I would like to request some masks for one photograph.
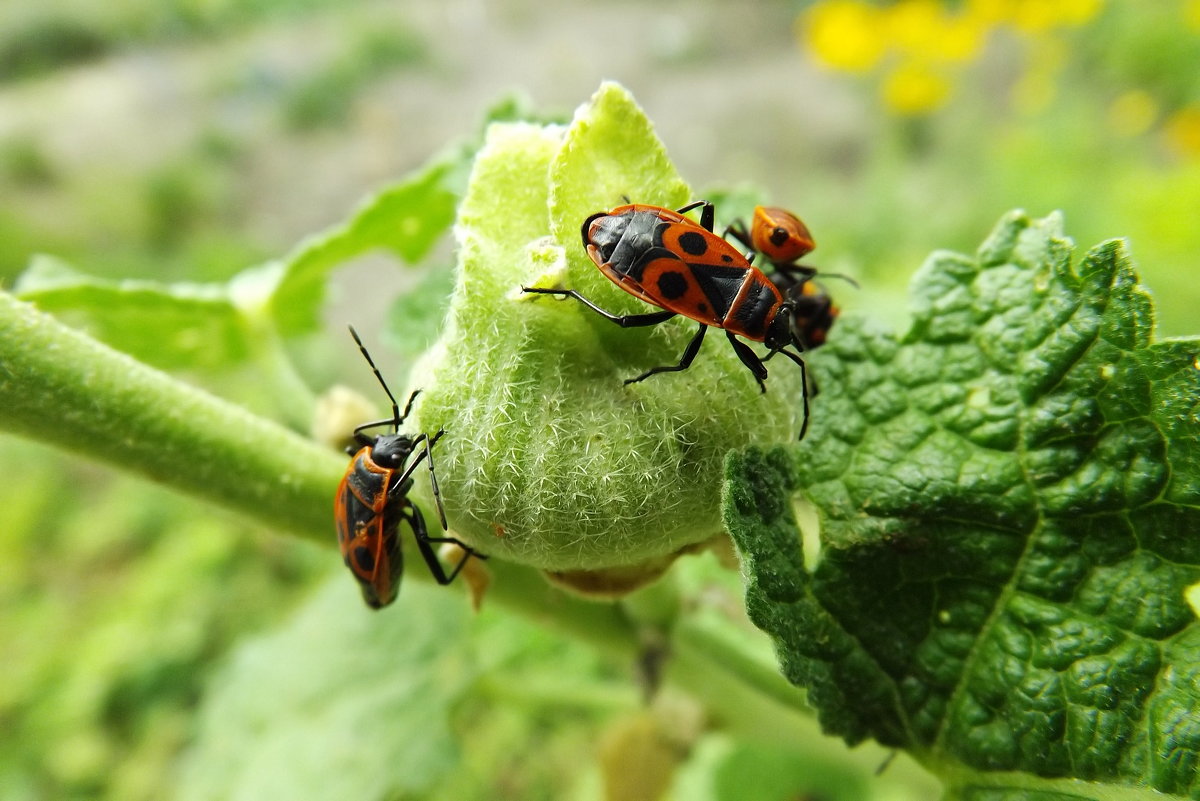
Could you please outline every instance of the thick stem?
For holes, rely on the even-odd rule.
[[[333,494],[347,463],[346,457],[113,350],[0,291],[0,428],[142,475],[187,494],[239,512],[267,527],[333,546]],[[582,601],[550,587],[535,570],[496,561],[488,563],[497,578],[487,598],[614,654],[632,657],[637,643],[633,627],[616,606]]]
[[[72,329],[6,293],[0,292],[0,428],[139,474],[187,494],[238,511],[261,525],[332,546],[332,496],[347,459],[282,427],[151,368]],[[552,587],[532,568],[491,560],[494,581],[485,602],[497,603],[623,660],[635,660],[641,646],[639,628],[647,623],[633,620],[619,604],[583,601]],[[800,697],[777,675],[769,676],[749,659],[733,653],[727,643],[714,649],[712,639],[686,627],[680,635],[688,643],[684,684],[699,691],[716,670],[760,695],[794,706]],[[655,625],[671,625],[669,620],[655,620]]]
[[[0,427],[139,474],[186,493],[244,513],[268,527],[331,543],[333,490],[346,466],[345,458],[274,423],[151,368],[72,329],[0,291]]]
[[[674,640],[681,664],[693,668],[703,664],[706,672],[719,673],[735,683],[792,714],[811,718],[812,711],[805,699],[804,691],[788,682],[773,664],[766,662],[750,651],[744,638],[736,638],[725,628],[713,625],[700,617],[693,615],[681,619],[675,629]],[[677,679],[695,691],[702,689],[690,684],[691,676],[677,675]]]
[[[616,603],[583,600],[551,586],[536,569],[492,559],[487,565],[493,574],[493,581],[484,600],[484,604],[497,603],[530,619],[590,645],[616,658],[632,661],[638,653],[639,641],[636,626]]]

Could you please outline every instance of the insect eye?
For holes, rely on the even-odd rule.
[[[785,228],[777,225],[773,230],[770,236],[771,243],[778,246],[787,242],[790,236],[788,230]]]

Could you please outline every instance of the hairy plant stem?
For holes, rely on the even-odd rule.
[[[326,540],[333,489],[345,467],[344,457],[271,422],[121,354],[5,293],[0,295],[0,428],[133,472],[188,494],[243,513],[268,527],[318,541]]]
[[[332,546],[332,493],[346,467],[346,457],[118,352],[0,291],[0,428],[143,476],[188,495],[237,512],[265,528]],[[656,588],[661,598],[652,607],[669,611],[668,617],[638,609],[638,604],[598,603],[579,599],[547,584],[537,570],[492,559],[488,564],[494,578],[486,599],[631,663],[642,654],[645,627],[671,628],[670,638],[687,668],[671,671],[680,684],[714,704],[721,706],[704,688],[736,681],[755,695],[797,707],[802,694],[740,650],[736,643],[693,626],[672,626],[679,606],[671,588]]]

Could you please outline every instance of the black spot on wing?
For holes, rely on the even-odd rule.
[[[362,546],[358,546],[353,551],[353,556],[355,563],[363,574],[371,574],[375,568],[375,559],[369,548]]]
[[[689,231],[680,235],[677,240],[680,247],[687,255],[698,256],[702,255],[708,251],[708,243],[704,235],[698,231]]]
[[[681,272],[673,271],[668,271],[660,274],[657,280],[657,287],[659,295],[666,300],[674,300],[683,296],[688,290],[688,280]]]

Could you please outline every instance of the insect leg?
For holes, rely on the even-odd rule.
[[[668,365],[655,367],[636,377],[623,382],[629,384],[641,381],[654,374],[665,372],[673,372],[685,370],[690,366],[698,353],[708,327],[705,323],[700,323],[699,329],[685,350],[679,362],[675,365]]]
[[[367,436],[361,434],[361,432],[371,428],[385,425],[390,426],[395,426],[395,418],[390,418],[361,424],[354,429],[354,438],[362,445],[369,445],[373,443],[373,439]]]
[[[780,288],[800,286],[819,275],[822,279],[837,278],[845,281],[856,288],[860,288],[858,282],[850,276],[839,273],[822,272],[815,267],[810,265],[793,263],[789,264],[776,264],[776,272],[770,276]],[[776,280],[777,275],[780,279]]]
[[[413,505],[411,514],[405,515],[411,526],[418,549],[432,576],[439,585],[448,585],[453,581],[471,557],[486,558],[454,537],[429,537],[423,516],[418,508]],[[464,550],[464,555],[448,575],[432,547],[436,543],[454,543]]]
[[[616,315],[598,306],[576,291],[544,288],[532,288],[522,287],[522,291],[527,293],[556,295],[566,297],[573,297],[581,302],[594,311],[610,321],[624,328],[654,325],[676,316],[676,312],[666,311],[635,315]]]
[[[798,440],[803,440],[806,434],[809,422],[809,402],[808,379],[806,367],[805,363],[802,357],[789,351],[782,349],[771,351],[764,360],[768,360],[778,353],[781,353],[791,359],[799,365],[801,371],[802,387],[802,398],[804,419]]]
[[[708,231],[713,232],[715,221],[715,208],[712,203],[704,200],[699,200],[691,203],[675,211],[680,214],[702,207],[700,225]]]
[[[752,243],[742,220],[737,219],[726,228],[721,237],[727,239],[731,235],[746,248],[753,249]]]
[[[417,450],[417,446],[423,441],[428,440],[427,434],[421,433],[412,439],[411,443],[415,453],[417,454],[413,461],[408,464],[403,472],[396,479],[388,490],[389,494],[395,492],[397,488],[403,485],[408,481],[419,464],[429,456],[428,447],[422,450]]]
[[[391,401],[392,407],[392,418],[397,430],[411,409],[414,399],[420,390],[414,391],[409,398],[404,413],[400,415],[397,401],[385,381],[354,327],[348,326],[354,340],[373,371],[380,384]],[[355,434],[364,429],[381,423],[369,423],[355,429]]]
[[[749,346],[737,339],[730,331],[726,330],[726,335],[735,352],[741,361],[754,375],[762,392],[766,392],[764,380],[769,374],[762,360]]]
[[[433,494],[439,515],[441,527],[445,531],[448,527],[443,505],[434,469],[434,465],[432,453],[432,446],[445,434],[444,429],[440,429],[433,437],[427,439],[424,453],[427,459],[430,480]]]
[[[768,276],[777,286],[788,291],[794,295],[802,294],[802,286],[814,278],[818,273],[817,269],[806,265],[792,263],[790,264],[775,264],[775,272]]]

